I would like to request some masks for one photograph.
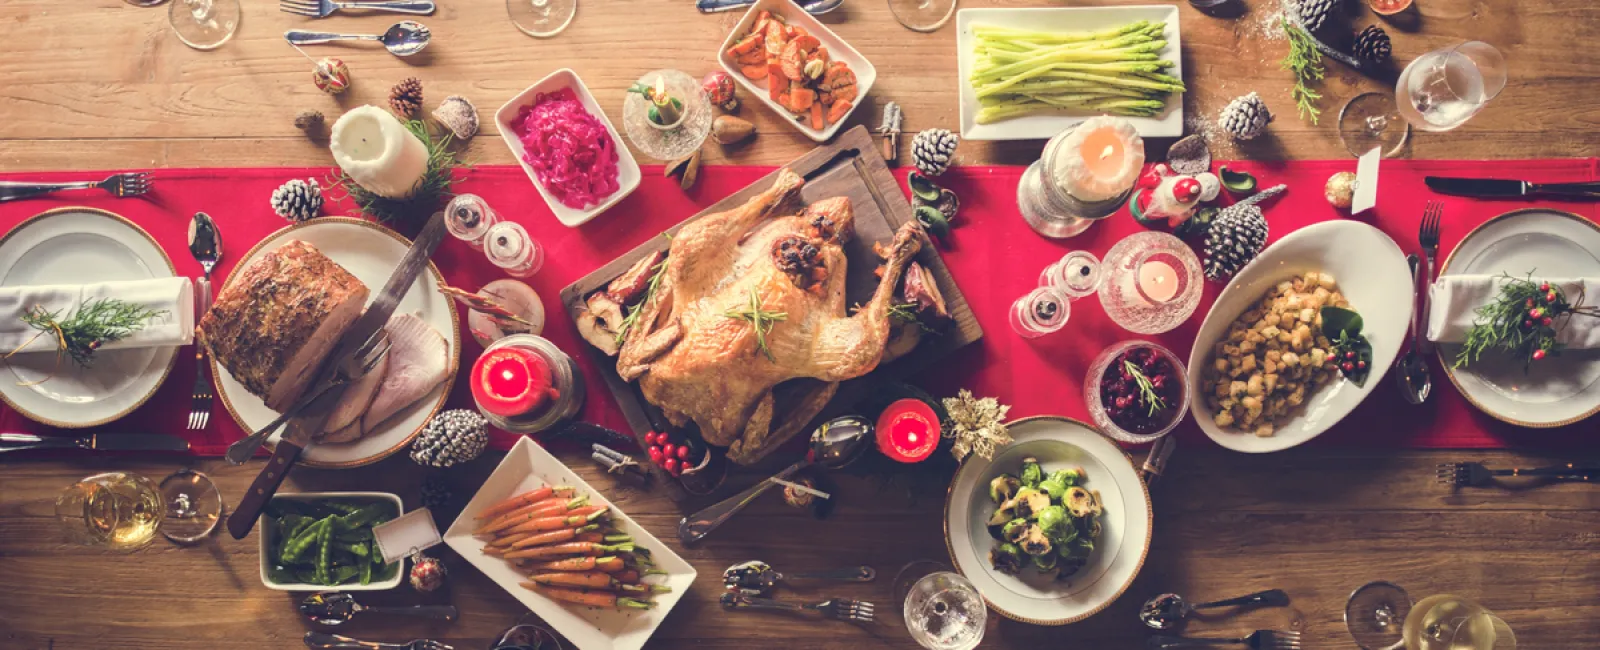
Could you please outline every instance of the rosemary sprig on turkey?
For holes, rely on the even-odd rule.
[[[766,337],[776,323],[787,319],[787,313],[779,311],[768,311],[763,309],[759,296],[755,288],[750,287],[750,302],[747,306],[731,308],[725,311],[724,315],[728,318],[747,321],[751,323],[756,336],[757,349],[769,359],[776,361],[767,344]]]

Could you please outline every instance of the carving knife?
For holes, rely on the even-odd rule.
[[[42,436],[26,433],[0,433],[0,452],[34,449],[73,449],[115,451],[148,451],[187,452],[190,448],[189,442],[175,435],[161,434],[126,433],[92,434],[77,436]]]
[[[1542,184],[1516,180],[1444,177],[1427,176],[1424,180],[1426,185],[1435,192],[1448,195],[1478,198],[1516,198],[1537,195],[1588,198],[1600,198],[1600,182],[1558,183]]]
[[[334,384],[298,416],[290,420],[265,466],[228,518],[227,527],[232,538],[242,539],[249,534],[265,506],[305,449],[314,444],[314,436],[322,430],[334,405],[351,382]],[[342,362],[349,358],[387,323],[401,300],[423,270],[446,233],[442,212],[437,212],[427,221],[378,296],[346,331],[324,365],[313,387],[331,381]]]

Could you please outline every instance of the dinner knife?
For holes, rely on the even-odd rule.
[[[352,382],[338,382],[330,387],[298,416],[290,420],[267,463],[228,518],[227,527],[232,538],[243,539],[252,530],[261,513],[303,451],[314,444],[314,435],[323,429],[334,405]],[[432,254],[442,240],[446,231],[442,212],[436,212],[425,224],[377,297],[346,331],[324,365],[314,386],[331,381],[342,363],[353,355],[387,323],[401,300],[427,265]]]
[[[91,434],[79,436],[42,436],[26,433],[0,433],[0,452],[34,449],[76,449],[106,451],[154,451],[185,452],[190,450],[189,441],[177,436],[168,434],[117,433],[107,434]]]
[[[1589,198],[1600,198],[1600,182],[1556,183],[1541,184],[1518,180],[1427,176],[1424,183],[1433,191],[1447,195],[1480,198],[1515,198],[1533,195],[1562,196]]]

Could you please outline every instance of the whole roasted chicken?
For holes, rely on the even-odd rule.
[[[728,447],[731,460],[750,463],[803,427],[832,397],[840,382],[871,372],[882,359],[892,326],[890,314],[897,284],[922,244],[920,228],[914,221],[899,229],[881,254],[885,257],[881,283],[867,302],[850,314],[846,301],[846,256],[841,244],[853,235],[853,215],[848,198],[831,198],[802,207],[795,203],[804,180],[785,168],[771,188],[738,208],[694,220],[673,236],[656,289],[642,306],[618,353],[617,371],[624,380],[637,380],[645,398],[678,427],[694,421],[707,443]]]

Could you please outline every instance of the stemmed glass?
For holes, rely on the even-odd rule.
[[[552,37],[563,31],[571,22],[575,16],[578,0],[505,0],[510,19],[517,28],[528,35],[540,38]]]
[[[892,587],[896,600],[903,602],[903,616],[908,632],[921,646],[930,650],[971,650],[979,645],[987,629],[988,615],[986,604],[972,583],[943,562],[931,560],[918,560],[904,566],[897,574]]]
[[[144,7],[151,7],[159,5],[167,1],[168,0],[123,0],[127,3],[135,6]]]
[[[1347,628],[1359,647],[1365,650],[1394,650],[1402,647],[1402,624],[1411,609],[1411,599],[1404,589],[1390,582],[1378,581],[1365,584],[1355,590],[1348,599],[1344,617]]]
[[[63,524],[70,539],[79,543],[121,550],[134,550],[148,545],[158,530],[170,540],[182,544],[196,543],[212,532],[220,519],[221,499],[213,483],[203,474],[189,470],[183,470],[164,479],[159,486],[145,476],[121,472],[97,474],[83,479],[65,489],[57,498],[55,508],[57,517]]]
[[[1412,125],[1423,131],[1442,132],[1459,127],[1478,112],[1505,87],[1507,79],[1505,59],[1499,51],[1485,42],[1472,41],[1424,54],[1406,67],[1400,76],[1393,96],[1383,93],[1367,93],[1351,99],[1340,112],[1340,136],[1348,151],[1358,156],[1376,147],[1381,148],[1385,156],[1396,155],[1407,138]]]
[[[242,12],[238,0],[173,0],[169,8],[169,20],[178,38],[187,45],[195,49],[206,50],[216,49],[230,40],[237,29]]]
[[[958,0],[888,0],[889,7],[898,22],[908,29],[920,32],[932,32],[944,25],[954,13]]]

